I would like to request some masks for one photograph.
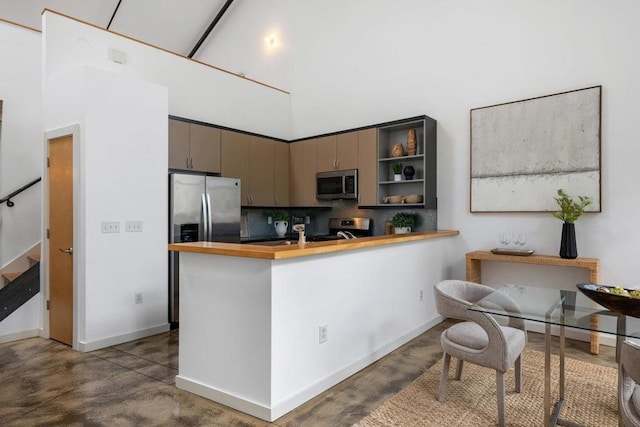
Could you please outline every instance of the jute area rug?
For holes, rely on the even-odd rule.
[[[437,397],[442,361],[438,362],[412,383],[357,423],[355,427],[424,426],[497,426],[497,413],[495,371],[470,364],[465,364],[461,381],[454,380],[456,360],[452,358],[445,402],[438,402]],[[565,357],[565,402],[561,414],[562,418],[587,426],[618,426],[617,401],[617,370]],[[521,394],[515,393],[514,370],[510,371],[505,379],[505,399],[506,421],[509,426],[543,426],[544,368],[544,353],[525,349],[523,356],[523,381]],[[558,368],[559,360],[556,355],[552,360],[552,402],[557,400]]]

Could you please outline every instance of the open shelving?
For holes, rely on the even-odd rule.
[[[437,172],[436,167],[436,121],[428,116],[418,117],[394,122],[385,126],[378,127],[378,141],[377,202],[379,206],[400,207],[416,207],[437,208],[436,183]],[[416,154],[397,157],[390,156],[395,143],[402,143],[406,154],[407,146],[407,136],[412,128],[416,133]],[[412,180],[406,180],[403,174],[401,181],[394,181],[393,165],[399,162],[403,164],[403,168],[409,165],[413,166],[415,173]],[[423,195],[423,203],[386,203],[387,197],[417,195]]]

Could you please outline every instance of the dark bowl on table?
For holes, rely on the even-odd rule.
[[[640,299],[627,296],[610,293],[597,290],[599,288],[605,288],[612,289],[614,286],[608,286],[592,284],[577,284],[578,289],[584,294],[592,300],[613,312],[640,318]],[[626,289],[629,293],[632,290]]]

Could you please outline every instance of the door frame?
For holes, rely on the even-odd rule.
[[[80,140],[80,124],[69,125],[44,132],[44,149],[43,172],[42,176],[43,184],[41,264],[40,270],[42,287],[42,330],[41,337],[50,338],[50,332],[49,311],[46,306],[50,295],[49,258],[50,242],[46,235],[49,224],[49,173],[47,164],[49,153],[49,141],[68,136],[72,137],[73,174],[72,178],[73,192],[73,283],[73,328],[72,348],[78,351],[79,343],[79,332],[83,327],[85,318],[79,314],[84,312],[84,299],[80,296],[79,278],[84,276],[84,250],[81,246],[80,226],[81,222],[81,193]]]

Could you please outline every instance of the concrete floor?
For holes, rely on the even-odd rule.
[[[88,353],[75,352],[68,347],[54,341],[35,338],[0,345],[0,377],[3,385],[0,392],[0,418],[2,425],[56,425],[129,426],[152,425],[261,426],[349,426],[361,419],[420,375],[441,357],[439,335],[453,322],[445,321],[383,358],[270,424],[261,420],[176,388],[174,378],[178,371],[178,330]],[[589,343],[567,340],[566,356],[609,366],[615,366],[615,349],[601,345],[601,354],[597,356],[589,354]],[[544,351],[544,335],[529,332],[529,348]]]

